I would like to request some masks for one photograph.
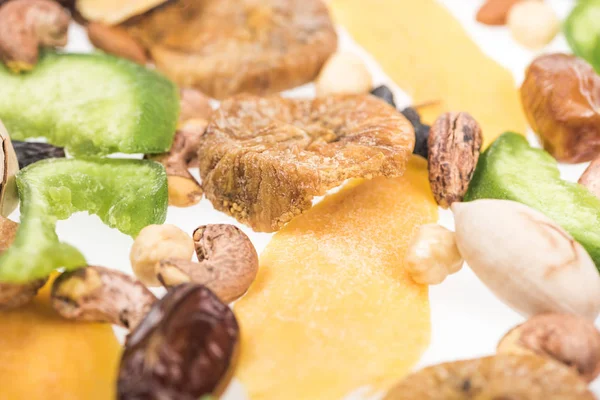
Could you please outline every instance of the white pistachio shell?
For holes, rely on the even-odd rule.
[[[457,245],[466,262],[479,278],[497,296],[508,305],[525,316],[531,316],[546,312],[559,312],[577,314],[592,320],[600,313],[600,276],[592,260],[583,247],[553,221],[538,211],[516,202],[501,200],[479,200],[467,203],[453,203],[452,208],[455,219]]]

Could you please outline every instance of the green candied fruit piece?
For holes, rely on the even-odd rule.
[[[507,132],[502,135],[481,155],[464,201],[471,201],[479,199],[503,199],[517,201],[540,211],[555,221],[573,236],[588,252],[598,268],[600,269],[600,200],[582,185],[562,180],[555,159],[543,150],[532,148],[524,137],[515,133]]]
[[[563,29],[568,42],[574,53],[589,62],[595,69],[600,74],[600,0],[580,0],[565,21]]]
[[[175,133],[179,110],[179,97],[177,87],[164,76],[129,61],[104,54],[61,54],[45,51],[33,71],[15,75],[0,63],[0,118],[10,133],[12,139],[23,140],[27,138],[46,137],[51,144],[66,148],[72,155],[103,155],[117,152],[124,153],[162,153],[170,148]]]
[[[108,159],[89,160],[77,159],[48,159],[31,165],[17,173],[17,183],[21,205],[21,223],[13,245],[0,256],[0,282],[24,282],[44,277],[57,268],[64,267],[68,270],[87,265],[84,256],[71,245],[60,242],[55,231],[57,220],[65,219],[75,212],[84,211],[98,215],[105,224],[133,237],[146,225],[163,223],[166,217],[168,196],[166,172],[161,164],[146,160]]]

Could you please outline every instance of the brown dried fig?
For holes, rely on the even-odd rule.
[[[408,376],[386,394],[384,400],[439,400],[443,399],[464,400],[476,399],[547,400],[593,400],[594,396],[587,388],[587,384],[575,372],[559,363],[533,355],[498,355],[491,357],[445,363],[425,368]]]
[[[600,78],[589,64],[574,56],[563,54],[550,54],[541,56],[534,60],[528,68],[524,82],[520,90],[523,107],[531,127],[539,136],[545,149],[561,162],[574,163],[589,161],[600,154]]]
[[[122,356],[118,380],[118,400],[135,399],[160,400],[167,399],[190,400],[197,399],[204,395],[213,393],[225,379],[237,344],[239,333],[238,324],[232,310],[204,286],[193,284],[184,284],[171,289],[164,298],[156,303],[142,322],[129,336]]]
[[[432,191],[437,202],[442,208],[448,208],[453,202],[462,201],[472,177],[478,160],[483,139],[481,129],[476,120],[467,113],[462,112],[458,113],[446,113],[440,116],[431,127],[428,144],[429,179]]]
[[[413,127],[405,117],[385,102],[370,95],[346,95],[321,97],[313,100],[289,99],[276,96],[264,97],[238,95],[222,102],[220,108],[215,111],[205,133],[201,138],[199,150],[200,173],[206,195],[217,209],[228,213],[257,231],[271,232],[279,229],[286,223],[312,206],[312,199],[343,183],[346,179],[377,176],[396,177],[402,175],[413,148],[415,139]]]

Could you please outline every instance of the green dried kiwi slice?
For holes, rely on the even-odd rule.
[[[68,270],[87,265],[84,256],[73,246],[60,242],[55,231],[57,220],[66,219],[75,212],[84,211],[98,215],[105,224],[133,237],[146,225],[163,223],[166,217],[168,196],[166,172],[161,164],[145,160],[111,159],[86,160],[82,159],[47,159],[31,165],[17,173],[17,183],[21,205],[21,223],[14,242],[10,248],[0,256],[0,282],[25,282],[44,277],[57,268],[63,267]]]
[[[113,153],[162,153],[169,149],[173,140],[179,112],[179,97],[176,85],[157,72],[149,70],[130,61],[103,54],[64,54],[44,52],[33,71],[15,75],[0,63],[0,117],[14,140],[23,140],[27,138],[46,137],[51,144],[65,148],[73,155],[103,155]]]
[[[540,149],[532,148],[524,137],[515,133],[507,132],[500,136],[480,157],[464,201],[471,201],[483,198],[513,200],[531,207],[543,213],[556,222],[572,235],[587,250],[597,267],[600,268],[600,200],[582,185],[562,180],[555,159],[546,152]]]

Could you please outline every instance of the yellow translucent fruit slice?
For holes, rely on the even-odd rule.
[[[121,350],[111,326],[106,324],[79,323],[64,320],[53,311],[49,301],[50,282],[49,282],[32,303],[18,310],[0,312],[0,398],[14,400],[53,399],[70,400],[108,400],[116,398],[116,378]]]
[[[460,24],[441,3],[435,0],[402,1],[396,0],[371,0],[366,8],[364,0],[332,0],[330,4],[336,22],[344,26],[358,43],[375,57],[388,75],[405,91],[412,97],[414,104],[435,101],[442,102],[437,106],[420,109],[426,123],[431,123],[442,113],[448,111],[467,111],[482,125],[485,147],[506,130],[524,133],[527,125],[522,110],[515,82],[510,72],[485,55],[475,42],[471,40]]]
[[[413,158],[404,177],[393,179],[380,178],[351,184],[336,194],[332,195],[276,233],[262,255],[258,277],[245,297],[234,306],[240,323],[242,336],[241,349],[237,373],[251,399],[337,399],[364,385],[371,385],[373,389],[385,388],[409,371],[427,347],[430,337],[430,313],[427,287],[416,284],[408,276],[404,267],[406,248],[418,225],[437,221],[437,208],[429,188],[425,160]]]
[[[102,22],[111,25],[120,23],[134,16],[142,14],[166,2],[168,0],[76,0],[76,8],[86,20]]]

